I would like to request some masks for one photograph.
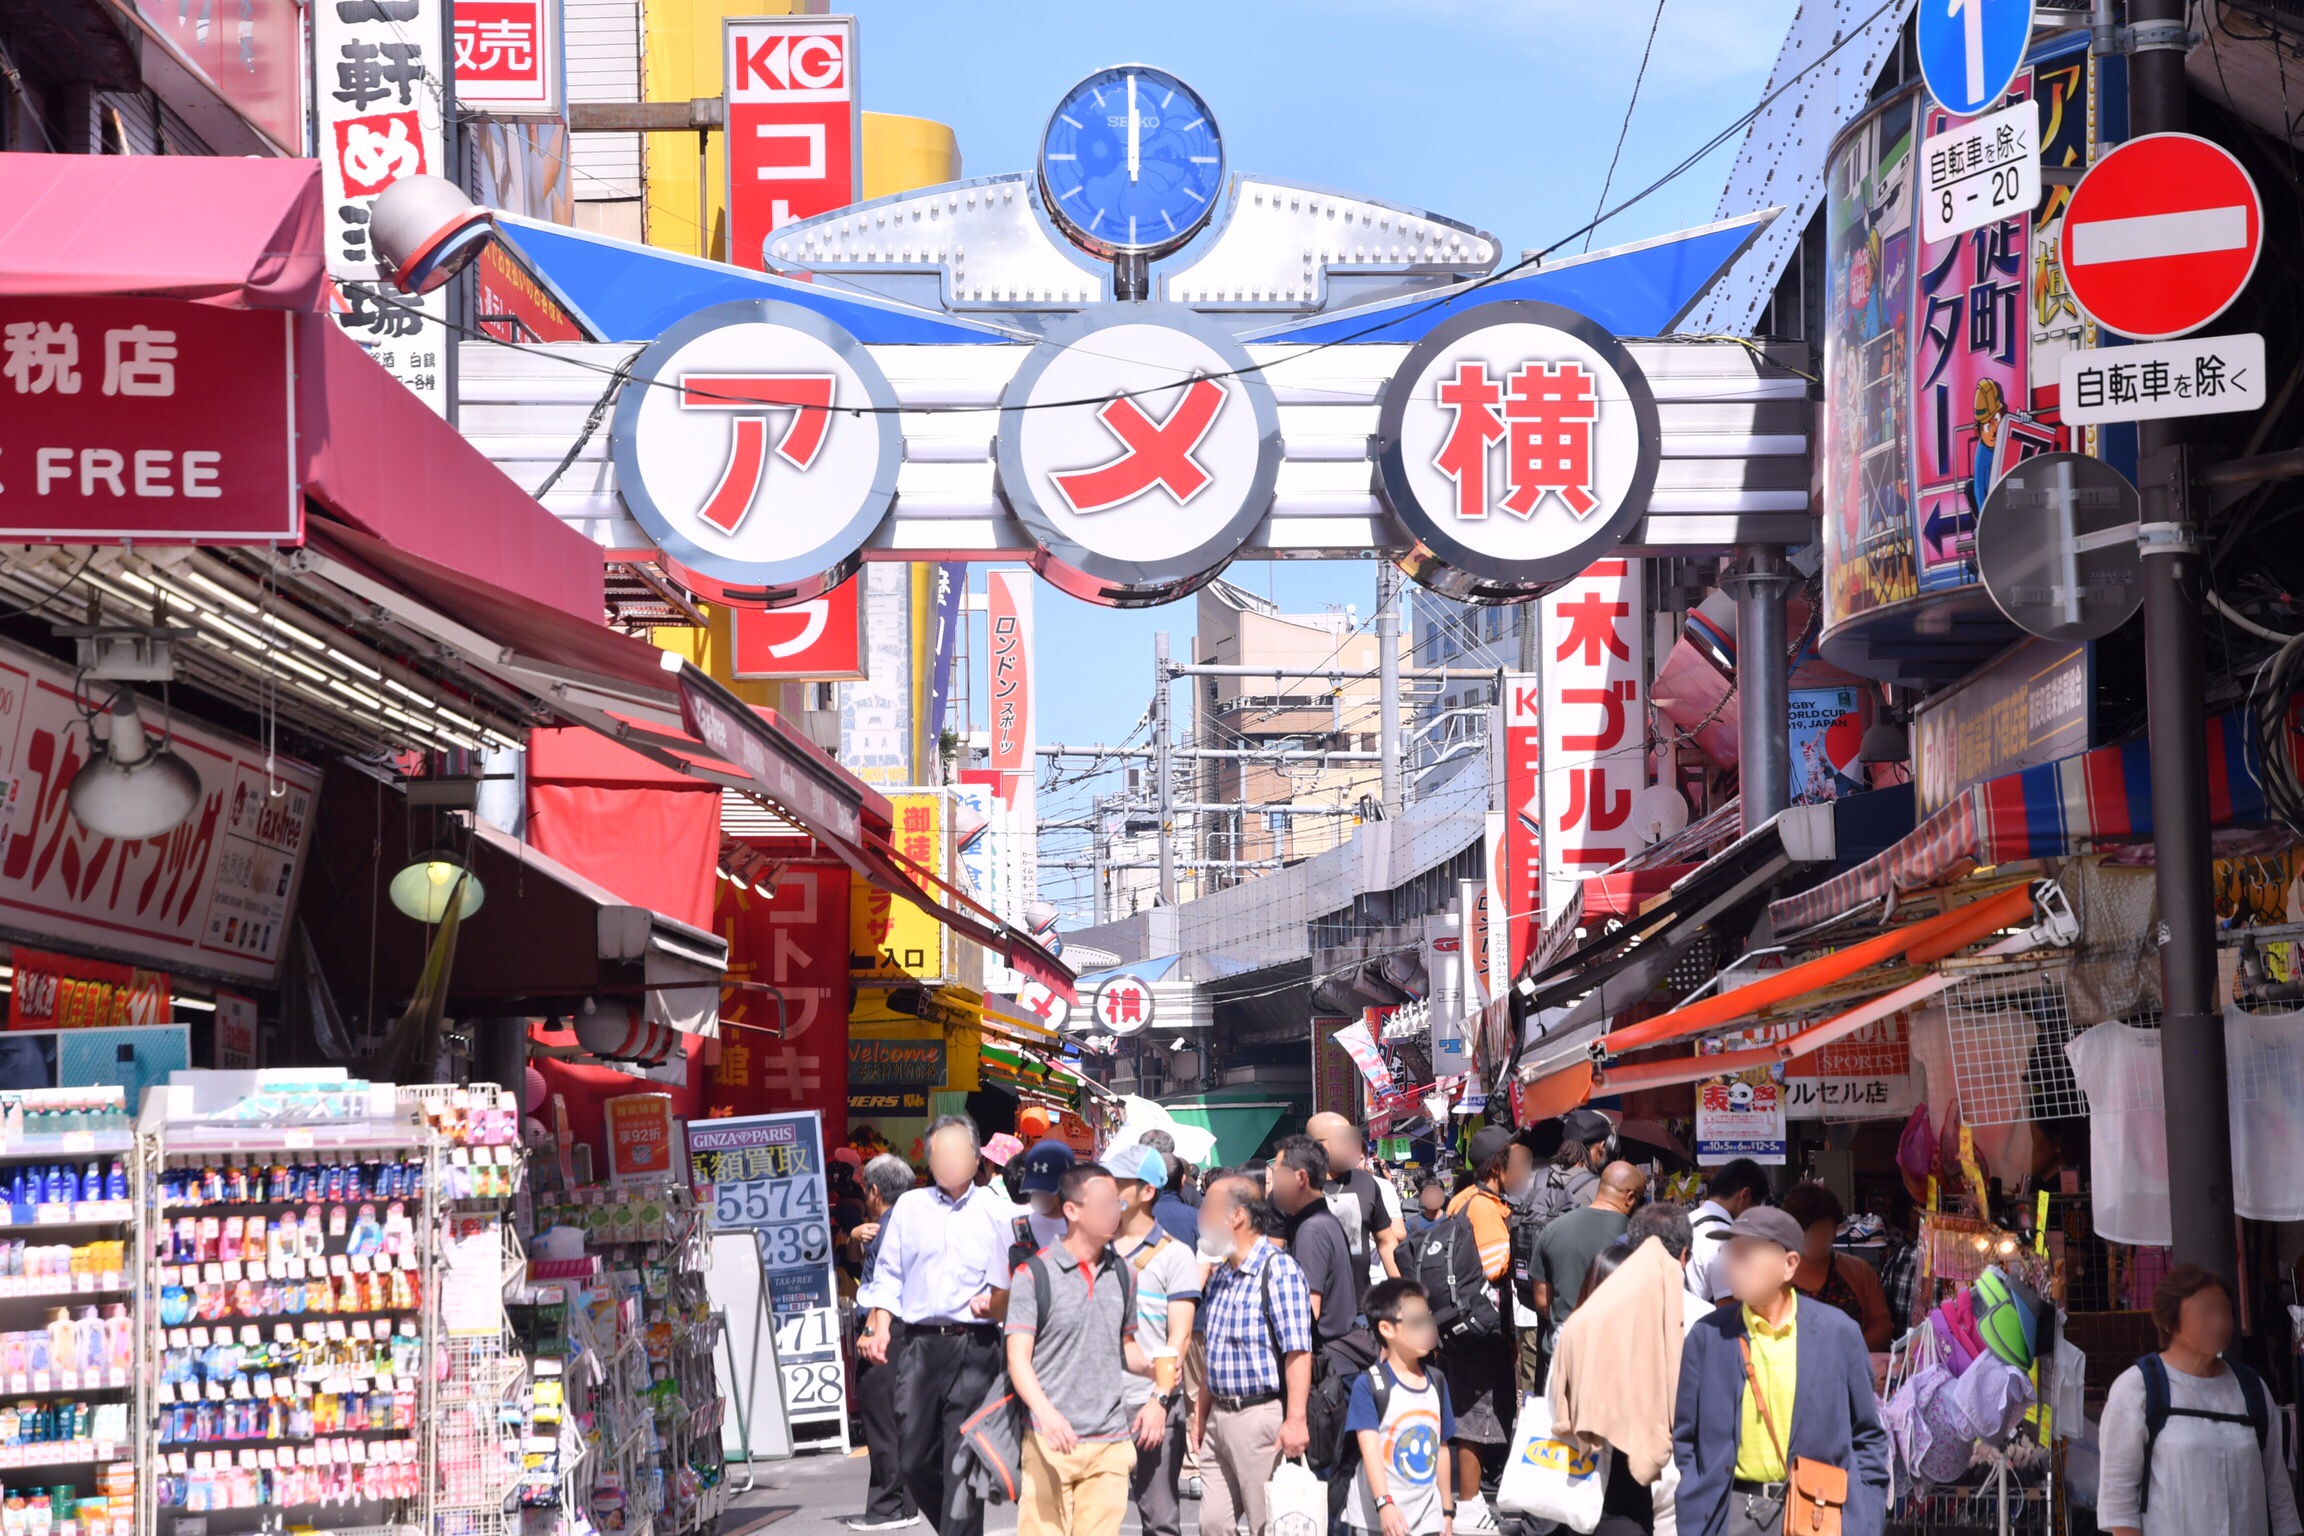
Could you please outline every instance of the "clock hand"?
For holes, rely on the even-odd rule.
[[[1139,139],[1140,135],[1136,101],[1137,78],[1131,73],[1126,78],[1129,127],[1128,152],[1128,173],[1131,184],[1138,182],[1140,163]]]

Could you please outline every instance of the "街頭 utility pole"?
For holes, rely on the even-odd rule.
[[[1379,646],[1380,731],[1379,735],[1381,792],[1386,819],[1396,819],[1404,813],[1400,731],[1399,605],[1401,574],[1389,561],[1380,561],[1376,567],[1377,583],[1376,634]]]
[[[1171,769],[1169,633],[1157,632],[1154,637],[1155,687],[1152,705],[1152,717],[1160,902],[1172,906],[1178,901],[1174,849],[1173,783]]]

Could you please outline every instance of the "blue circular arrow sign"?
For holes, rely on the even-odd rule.
[[[2002,102],[2020,68],[2033,26],[2034,0],[1919,0],[1916,21],[1917,50],[1923,77],[1932,96],[1949,112],[1965,117],[1979,114]]]

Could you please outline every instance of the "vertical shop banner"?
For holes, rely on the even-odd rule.
[[[1332,1032],[1329,1037],[1345,1054],[1364,1079],[1370,1096],[1378,1096],[1391,1092],[1394,1085],[1392,1073],[1376,1041],[1376,1031],[1380,1026],[1380,1017],[1392,1010],[1365,1010],[1363,1020]]]
[[[199,775],[202,799],[185,823],[152,839],[121,840],[92,833],[70,814],[67,790],[86,759],[87,740],[69,671],[29,653],[0,644],[0,923],[35,936],[141,954],[151,960],[271,985],[276,974],[300,883],[320,775],[288,759],[275,760],[268,778],[263,751],[175,716],[170,728],[173,748]]]
[[[133,8],[159,37],[199,71],[224,100],[272,138],[285,154],[301,154],[304,146],[302,7],[293,0],[137,0]]]
[[[1028,792],[1036,776],[1035,727],[1032,703],[1033,643],[1033,575],[1027,571],[994,570],[988,574],[987,689],[991,768],[1001,775],[1000,792],[1003,799],[1013,804],[1020,788]]]
[[[1839,391],[1823,407],[1822,511],[1825,629],[1856,615],[1917,595],[1907,442],[1911,370],[1908,350],[1914,269],[1912,202],[1914,104],[1908,100],[1889,106],[1842,141],[1828,165],[1824,212],[1828,282],[1825,298],[1825,372]]]
[[[912,783],[911,700],[912,696],[910,587],[908,566],[896,562],[869,562],[851,583],[861,588],[866,644],[865,677],[842,689],[841,763],[874,786],[897,786]]]
[[[374,199],[396,181],[415,174],[451,175],[443,126],[450,90],[448,0],[321,0],[311,7],[319,144],[326,223],[326,262],[345,303],[337,322],[383,365],[443,417],[448,414],[451,338],[445,326],[450,298],[447,287],[419,298],[392,290],[368,238]]]
[[[861,112],[854,19],[846,16],[726,18],[723,27],[727,144],[728,261],[743,268],[763,270],[767,237],[778,227],[862,200]]]
[[[690,1169],[712,1230],[751,1231],[759,1243],[783,1380],[787,1419],[794,1424],[842,1417],[847,1410],[826,1171],[826,1127],[815,1111],[689,1122],[686,1132]]]
[[[2061,250],[2062,219],[2075,187],[2068,181],[2043,183],[2041,200],[2033,216],[2028,285],[2030,404],[2036,422],[2056,423],[2061,407],[2059,376],[2062,358],[2068,353],[2094,345],[2093,326],[2085,319],[2064,278]],[[2041,164],[2078,175],[2095,161],[2097,145],[2097,82],[2089,53],[2083,48],[2033,65],[2032,96],[2040,115]]]
[[[953,673],[968,577],[965,564],[948,562],[936,564],[930,572],[927,649],[931,662],[927,710],[928,738],[934,752],[940,753],[951,693]]]
[[[852,980],[911,980],[933,982],[951,979],[950,933],[936,916],[868,882],[859,874],[854,877],[851,895],[848,955]],[[943,791],[919,790],[889,796],[893,822],[892,845],[905,861],[948,881],[952,878],[946,817],[947,802]]]
[[[1544,695],[1541,752],[1542,923],[1558,915],[1586,877],[1624,861],[1638,846],[1631,821],[1632,800],[1646,785],[1646,625],[1641,562],[1629,559],[1602,560],[1540,601]]]
[[[863,592],[867,584],[864,578],[853,578],[810,600],[769,608],[735,606],[730,609],[733,676],[740,680],[828,680],[861,679],[867,675]]]
[[[458,109],[501,118],[558,118],[563,106],[562,0],[452,0],[454,31],[454,77]]]
[[[711,1116],[747,1115],[804,1109],[820,1112],[827,1131],[845,1138],[845,1070],[849,1007],[847,950],[850,870],[842,863],[784,863],[771,878],[744,892],[720,881],[714,925],[730,945],[728,983],[722,990],[720,1054],[705,1083],[705,1099]]]
[[[962,884],[980,903],[1006,922],[1024,926],[1020,853],[1030,834],[1017,826],[1014,812],[997,797],[997,775],[987,770],[961,770],[961,783],[947,791],[953,824],[952,835]],[[988,950],[982,954],[985,992],[1021,997],[1028,980]],[[1043,986],[1038,990],[1052,1002],[1054,996]]]
[[[1491,920],[1501,954],[1491,964],[1500,985],[1507,985],[1526,963],[1542,925],[1543,842],[1541,673],[1513,672],[1502,675],[1503,805],[1500,835],[1493,843],[1491,868],[1500,908]]]
[[[1313,1017],[1312,1026],[1313,1112],[1318,1113],[1339,1113],[1351,1118],[1360,1104],[1359,1079],[1352,1058],[1334,1036],[1348,1026],[1348,1021],[1338,1017]]]
[[[1796,688],[1789,691],[1791,802],[1797,804],[1820,803],[1867,789],[1859,754],[1864,727],[1857,685],[1823,688]]]

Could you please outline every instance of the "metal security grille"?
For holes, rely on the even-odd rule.
[[[2059,958],[2045,964],[1983,968],[1964,974],[1944,995],[1953,1072],[1961,1114],[1969,1124],[1978,1126],[2085,1117],[2088,1104],[2075,1079],[2064,1048],[2074,1035],[2066,988],[2067,964]]]

